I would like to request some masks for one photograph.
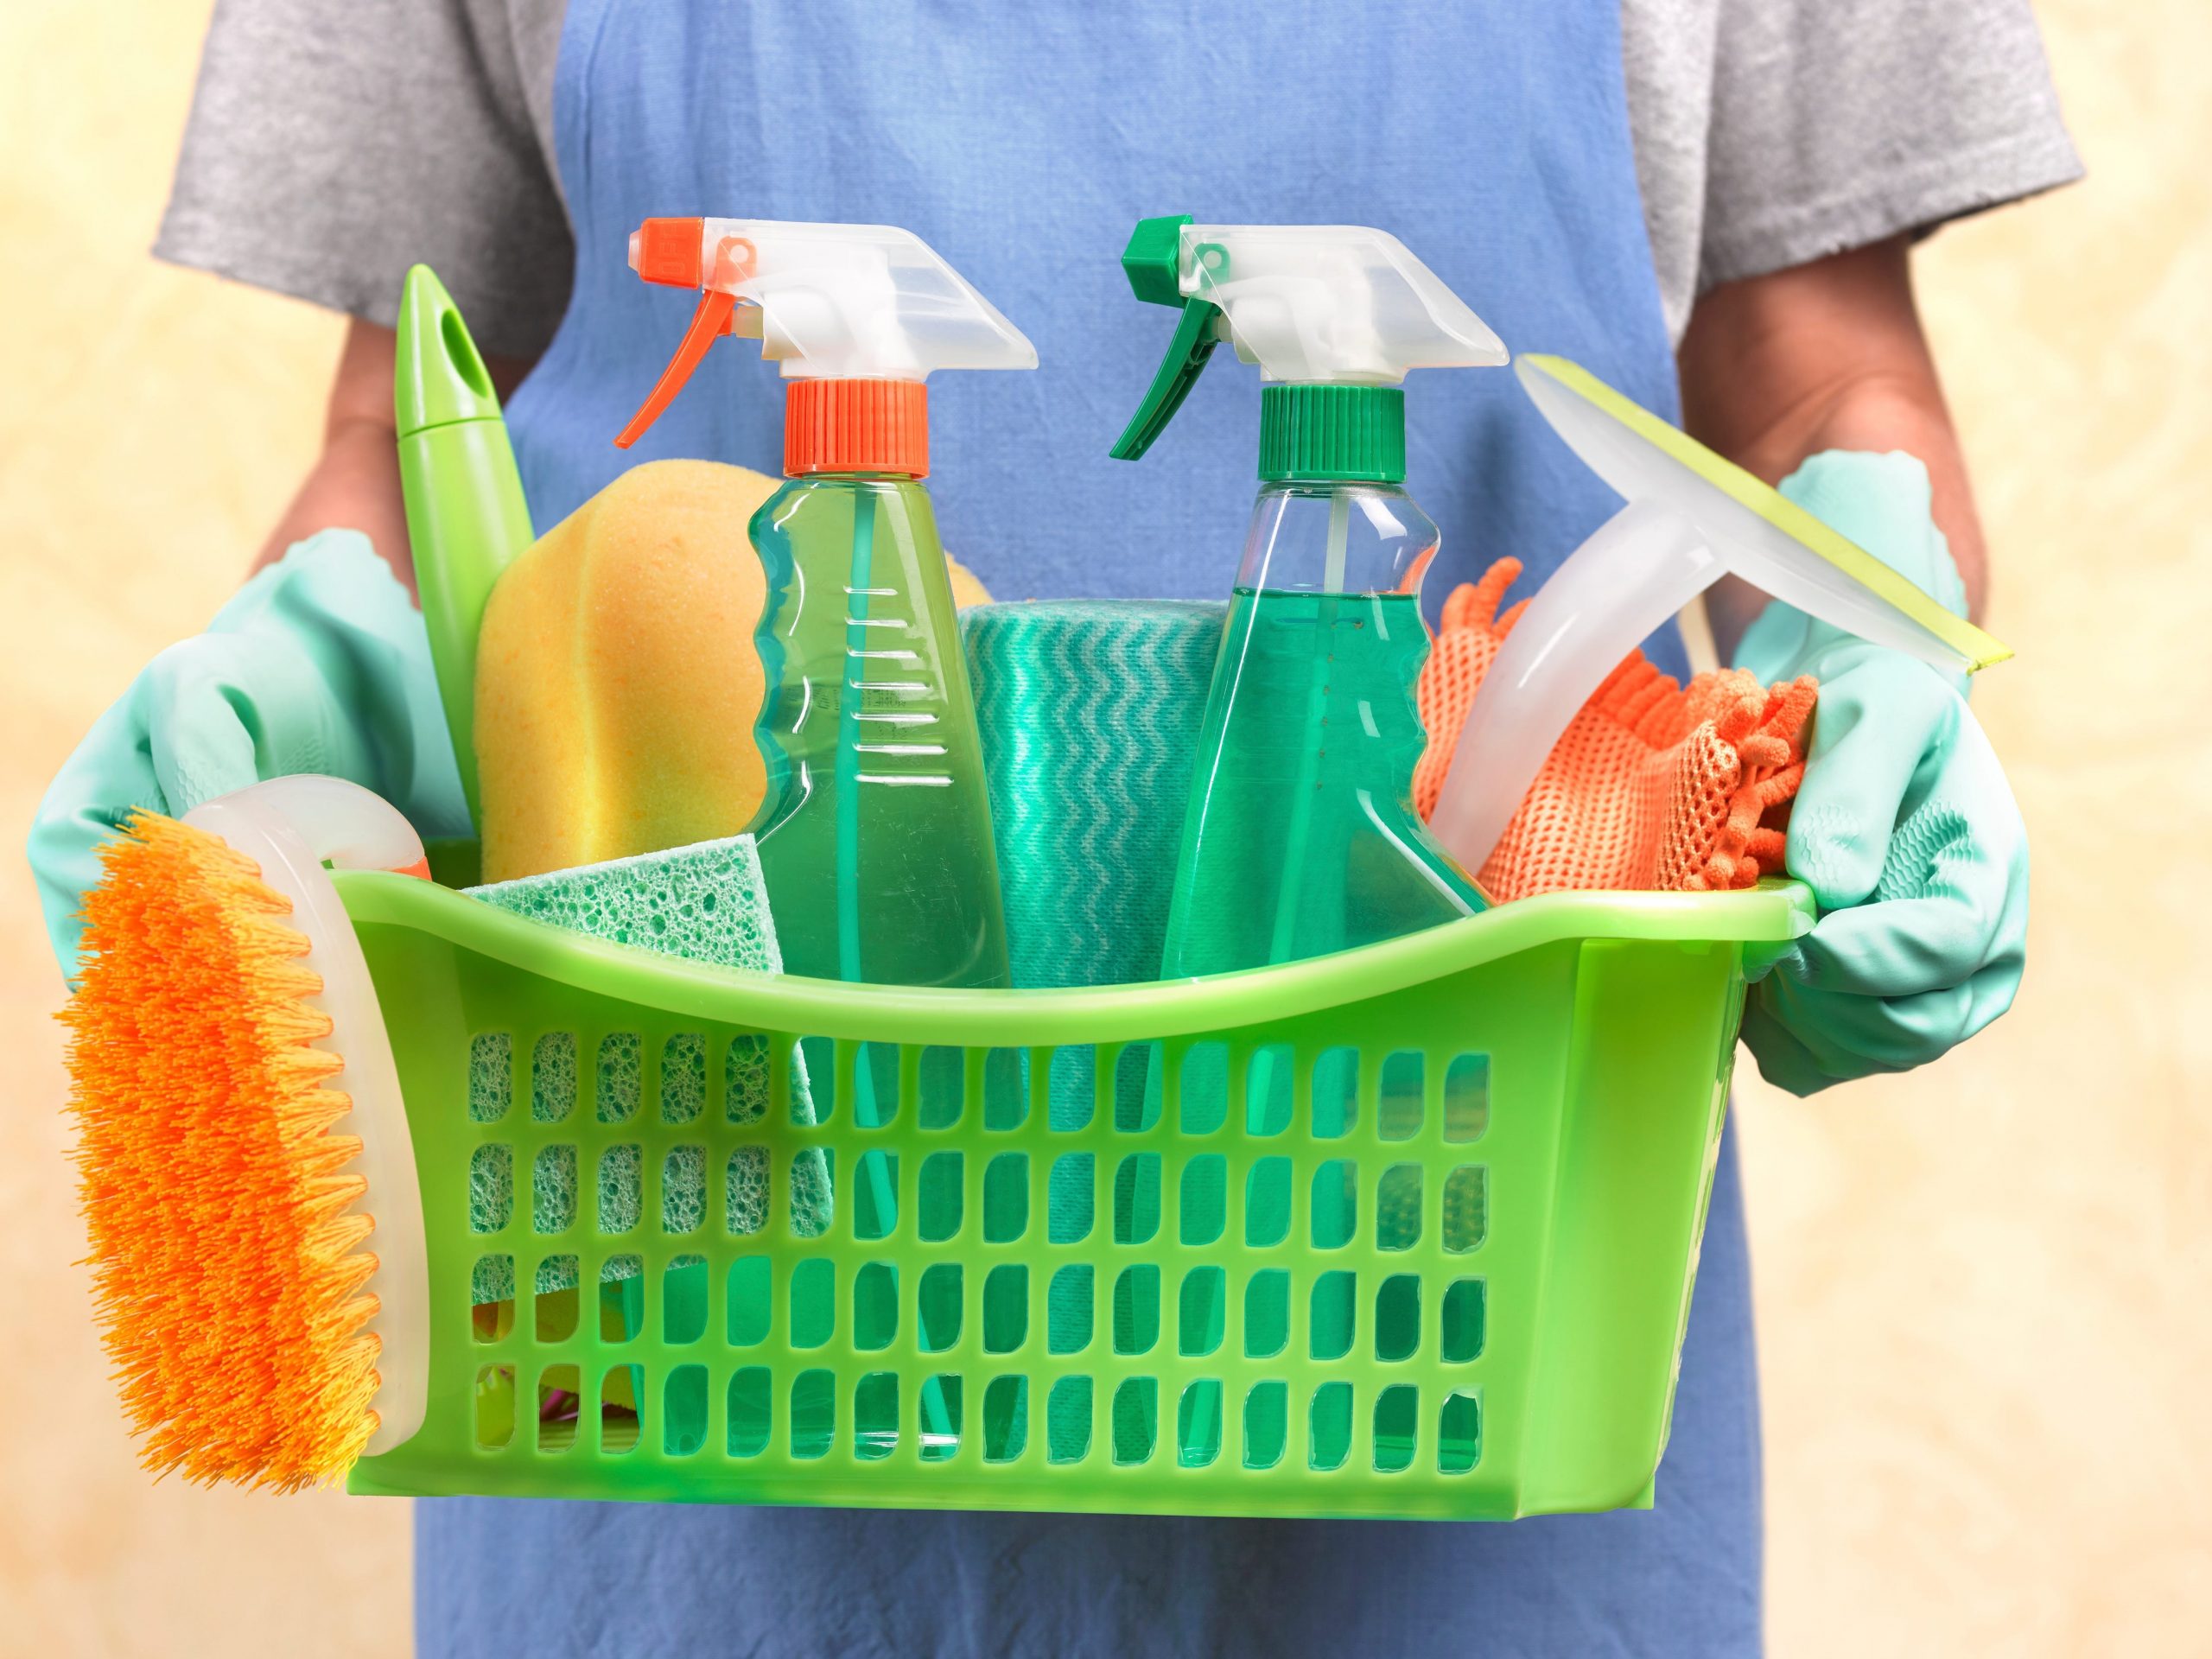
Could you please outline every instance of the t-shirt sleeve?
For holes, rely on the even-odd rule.
[[[1698,288],[1785,268],[1905,232],[1923,232],[1948,220],[2075,180],[2082,167],[2063,124],[2029,0],[1722,0],[1718,29]]]
[[[565,307],[574,264],[571,233],[532,100],[528,20],[518,28],[505,0],[220,0],[209,30],[171,195],[154,251],[158,256],[390,326],[407,268],[417,262],[432,265],[459,304],[480,346],[493,353],[533,357],[547,345]]]

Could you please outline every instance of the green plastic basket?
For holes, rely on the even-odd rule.
[[[1662,1446],[1742,1005],[1745,957],[1804,932],[1814,917],[1807,892],[1786,881],[1732,895],[1566,894],[1530,899],[1430,931],[1321,960],[1188,982],[1033,991],[937,991],[843,985],[702,967],[571,936],[405,877],[340,874],[336,879],[373,973],[403,1085],[425,1211],[432,1314],[428,1419],[409,1442],[354,1467],[355,1492],[1289,1516],[1502,1517],[1647,1503]],[[815,1122],[794,1122],[788,1083],[803,1041]],[[827,1163],[837,1197],[828,1215],[791,1189]],[[856,1066],[898,1085],[855,1090]]]

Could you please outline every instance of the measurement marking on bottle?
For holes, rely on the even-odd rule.
[[[857,774],[857,781],[868,784],[880,784],[896,786],[911,786],[948,787],[953,781],[950,777],[939,775],[919,776],[899,774],[873,774],[863,772]]]
[[[888,755],[944,755],[948,752],[944,745],[936,744],[858,743],[855,747],[859,753]]]

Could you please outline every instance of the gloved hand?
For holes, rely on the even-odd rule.
[[[425,837],[468,834],[468,815],[441,707],[423,617],[364,536],[351,531],[327,531],[301,543],[243,586],[200,635],[163,650],[95,725],[51,785],[35,820],[28,848],[52,945],[66,976],[76,976],[82,893],[100,877],[98,849],[137,808],[179,816],[204,801],[264,779],[302,772],[338,775],[376,791],[401,809]]]
[[[1787,869],[1811,887],[1824,913],[1813,931],[1781,954],[1751,991],[1742,1033],[1766,1079],[1801,1096],[1851,1077],[1910,1069],[1935,1059],[2010,1007],[2022,973],[2029,899],[2025,826],[1994,754],[1965,701],[1966,680],[1859,639],[1775,602],[1747,630],[1736,661],[1769,683],[1809,673],[1821,682],[1806,772],[1789,821]],[[1931,488],[1923,465],[1910,455],[1830,452],[1814,456],[1781,485],[1783,493],[1900,572],[1957,613],[1965,614],[1964,587],[1930,512]]]

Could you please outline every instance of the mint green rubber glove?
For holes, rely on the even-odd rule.
[[[1767,1080],[1802,1096],[1845,1079],[1926,1065],[1984,1027],[2011,1007],[2023,970],[2028,905],[2028,850],[2023,819],[1992,748],[1965,702],[1966,680],[1859,639],[1776,602],[1747,631],[1736,660],[1767,683],[1808,673],[1821,682],[1806,772],[1789,822],[1787,869],[1811,887],[1824,913],[1814,930],[1782,955],[1751,991],[1742,1033]],[[1783,493],[1899,571],[1960,615],[1966,612],[1963,586],[1930,512],[1931,490],[1924,466],[1910,455],[1827,452],[1811,458],[1780,486]]]
[[[246,582],[201,634],[162,651],[95,725],[51,785],[34,821],[28,849],[52,946],[67,977],[77,973],[82,893],[99,878],[99,848],[136,809],[180,816],[203,801],[264,779],[303,772],[338,775],[376,791],[401,809],[425,837],[467,834],[468,817],[438,696],[422,615],[363,535],[331,530],[294,545],[282,561]]]

